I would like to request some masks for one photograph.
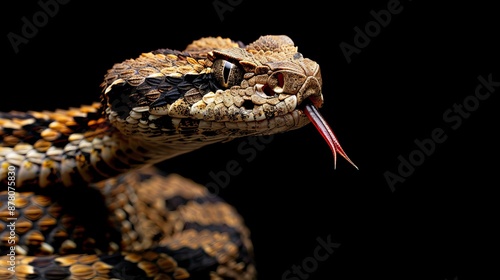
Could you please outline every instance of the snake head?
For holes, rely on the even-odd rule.
[[[287,130],[300,128],[309,122],[313,123],[332,149],[336,166],[336,158],[337,152],[356,168],[355,164],[351,161],[340,145],[332,130],[317,109],[323,106],[322,81],[320,67],[315,61],[306,58],[299,52],[290,38],[286,36],[263,36],[245,48],[233,48],[217,50],[208,53],[208,58],[212,64],[214,78],[223,89],[214,93],[211,97],[215,101],[219,93],[223,101],[225,96],[230,96],[229,100],[239,100],[237,106],[231,110],[223,110],[223,114],[233,115],[235,120],[239,121],[250,120],[268,127],[260,134],[270,134]],[[206,101],[201,101],[191,109],[200,117],[207,117],[207,105]],[[216,119],[217,111],[212,111],[208,114]]]
[[[322,83],[320,67],[316,62],[303,56],[289,37],[269,35],[260,38],[247,46],[227,39],[209,37],[194,41],[183,51],[164,49],[145,54],[134,60],[128,60],[113,67],[106,76],[103,85],[103,93],[108,119],[125,134],[134,136],[140,134],[153,141],[163,139],[167,141],[210,143],[230,140],[234,138],[253,135],[268,135],[300,128],[312,121],[332,148],[335,156],[337,151],[350,161],[345,154],[328,126],[316,109],[323,106]],[[164,137],[175,133],[177,137]]]
[[[318,64],[302,55],[289,37],[285,36],[262,36],[256,41],[243,48],[239,47],[216,49],[207,53],[207,62],[218,89],[205,95],[198,101],[190,107],[190,115],[200,120],[230,123],[230,126],[238,126],[243,133],[252,133],[256,135],[270,134],[299,128],[310,122],[300,109],[307,99],[317,107],[323,106],[321,70]]]
[[[240,86],[239,95],[247,99],[251,98],[256,106],[264,104],[274,105],[294,95],[296,103],[300,104],[309,98],[317,108],[323,105],[323,97],[321,92],[322,82],[320,67],[316,62],[304,57],[297,49],[288,36],[264,36],[244,49],[238,48],[216,50],[209,53],[209,59],[214,63],[213,68],[215,79],[227,88],[234,86]]]

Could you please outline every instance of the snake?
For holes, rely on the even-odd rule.
[[[194,40],[182,51],[168,48],[142,53],[138,57],[114,64],[105,74],[95,103],[50,111],[0,112],[0,279],[246,279],[258,279],[250,231],[237,209],[196,181],[159,169],[157,164],[215,143],[221,143],[244,137],[272,135],[298,129],[312,122],[333,151],[334,159],[339,154],[357,168],[341,147],[332,130],[319,111],[323,104],[321,71],[318,63],[302,55],[288,35],[265,35],[248,44],[222,37],[205,37]]]

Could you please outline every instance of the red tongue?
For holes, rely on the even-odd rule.
[[[333,153],[334,159],[334,168],[336,168],[336,156],[337,152],[343,157],[357,169],[359,169],[349,158],[340,145],[337,139],[332,130],[326,122],[318,111],[316,107],[310,103],[309,103],[304,106],[304,111],[307,116],[321,134],[326,141],[330,147]]]

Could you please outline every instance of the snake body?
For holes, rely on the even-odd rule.
[[[193,181],[174,174],[167,175],[155,168],[154,164],[213,143],[229,141],[238,137],[275,134],[299,128],[313,121],[336,152],[348,159],[330,130],[318,115],[316,108],[322,106],[320,65],[302,55],[289,37],[267,35],[247,45],[220,37],[208,37],[193,41],[185,50],[160,49],[114,65],[105,75],[102,85],[101,101],[87,106],[43,112],[0,112],[0,180],[2,188],[0,194],[0,279],[253,279],[257,278],[249,230],[234,208]]]

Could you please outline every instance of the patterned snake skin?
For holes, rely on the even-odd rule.
[[[191,180],[173,174],[165,175],[153,165],[210,144],[250,135],[267,135],[296,129],[312,122],[331,146],[334,154],[339,153],[349,161],[333,134],[316,109],[322,106],[323,98],[321,92],[322,81],[318,64],[302,56],[290,38],[283,36],[263,36],[249,45],[218,37],[203,38],[192,42],[184,51],[160,49],[114,65],[107,73],[102,84],[101,102],[86,106],[48,112],[0,112],[0,279],[256,279],[257,274],[253,261],[250,233],[235,209]]]

